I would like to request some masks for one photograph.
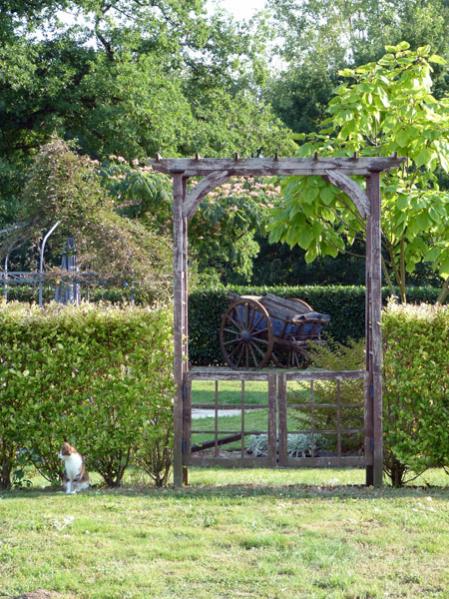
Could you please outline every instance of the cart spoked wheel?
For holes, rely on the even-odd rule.
[[[241,299],[233,303],[223,315],[220,332],[220,343],[224,358],[231,368],[240,368],[265,367],[270,362],[274,341],[271,321],[268,312],[264,306],[256,300],[248,299]]]

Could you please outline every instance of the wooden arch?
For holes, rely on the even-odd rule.
[[[188,335],[188,223],[202,199],[211,191],[225,182],[229,177],[272,176],[298,175],[303,176],[322,176],[346,194],[354,204],[366,225],[366,296],[365,305],[366,349],[365,446],[370,448],[373,463],[366,467],[366,484],[382,487],[383,471],[382,382],[381,289],[381,222],[380,172],[400,166],[403,159],[395,157],[331,158],[263,158],[241,159],[237,156],[233,159],[157,159],[149,162],[155,170],[171,175],[173,179],[174,277],[174,373],[176,385],[176,393],[174,409],[174,486],[181,486],[183,481],[183,468],[185,452],[183,430],[185,399],[189,382]],[[192,177],[203,177],[198,184],[187,193],[187,180]],[[366,181],[366,190],[354,181],[350,176],[363,176]]]

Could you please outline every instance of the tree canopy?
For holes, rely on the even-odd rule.
[[[202,0],[105,0],[53,1],[42,2],[0,2],[2,21],[0,32],[0,117],[2,125],[0,139],[0,219],[7,221],[14,217],[14,203],[23,181],[23,174],[30,157],[55,132],[65,139],[74,139],[82,152],[102,161],[114,153],[130,160],[152,156],[157,152],[167,155],[191,155],[197,152],[210,155],[229,154],[238,150],[252,155],[258,152],[291,151],[292,143],[285,128],[259,96],[258,87],[263,74],[258,55],[262,40],[219,14],[207,18]]]
[[[24,189],[34,169],[33,160],[56,134],[62,141],[74,140],[77,155],[99,162],[94,170],[115,226],[138,227],[148,236],[167,238],[170,233],[171,213],[169,182],[142,167],[142,161],[158,152],[166,156],[228,156],[238,151],[242,156],[295,155],[298,143],[302,156],[316,147],[322,152],[348,152],[352,149],[378,153],[395,149],[411,159],[397,180],[386,178],[383,193],[392,199],[391,207],[385,206],[384,260],[386,276],[403,287],[417,270],[433,278],[449,274],[445,237],[438,228],[445,228],[444,192],[449,186],[449,176],[445,174],[444,118],[449,87],[449,74],[442,60],[431,61],[431,54],[449,59],[449,4],[441,0],[266,0],[266,11],[253,21],[238,23],[221,10],[210,11],[206,0],[0,0],[0,230],[23,219]],[[363,241],[356,217],[352,218],[332,190],[310,180],[308,190],[286,181],[287,206],[293,206],[295,197],[323,197],[321,217],[305,216],[304,226],[280,233],[282,218],[285,226],[300,216],[279,217],[271,238],[302,244],[288,263],[280,242],[268,247],[266,225],[270,194],[262,196],[256,185],[230,186],[205,200],[191,225],[191,247],[201,281],[250,282],[268,272],[274,282],[301,282],[315,272],[321,281],[352,281],[354,253],[359,253]],[[396,65],[385,63],[384,46],[397,47],[403,40],[420,53],[406,68],[409,49],[402,49]],[[337,241],[338,223],[343,223],[350,235],[343,241]],[[398,218],[408,218],[405,232],[398,233]],[[432,67],[432,90],[425,74],[425,63]],[[412,118],[406,96],[410,94],[417,111]],[[319,259],[313,267],[302,263],[303,256]],[[365,135],[365,128],[379,127],[380,135]],[[423,244],[431,243],[433,252],[427,254]],[[414,70],[418,76],[408,81],[406,75]],[[439,223],[429,214],[439,210]],[[340,267],[331,261],[338,252]],[[50,203],[42,208],[52,215]]]
[[[407,41],[395,46],[386,46],[387,53],[377,62],[341,71],[340,75],[349,81],[338,88],[328,107],[329,116],[322,122],[320,132],[307,135],[298,153],[305,157],[318,151],[322,155],[350,156],[354,152],[369,156],[387,156],[395,153],[408,158],[401,168],[382,174],[382,220],[384,273],[388,282],[398,284],[404,301],[406,292],[406,272],[413,272],[418,263],[430,262],[434,271],[446,279],[449,275],[449,192],[439,186],[438,171],[449,173],[449,96],[438,100],[431,94],[433,65],[442,65],[446,62],[426,45],[412,52]],[[271,236],[274,241],[283,240],[292,246],[297,244],[306,250],[306,261],[312,261],[319,255],[337,256],[353,244],[356,237],[364,234],[364,223],[345,195],[320,177],[299,178],[290,176],[283,182],[286,204],[276,210]]]
[[[268,96],[277,114],[296,132],[308,132],[314,130],[324,115],[325,108],[341,78],[338,73],[342,68],[359,66],[379,59],[384,52],[384,47],[406,41],[414,48],[429,44],[435,52],[449,59],[449,4],[442,0],[266,0],[272,12],[272,29],[278,42],[276,52],[282,59],[284,67],[274,74],[267,90]],[[449,88],[449,80],[441,68],[436,74],[436,97]]]

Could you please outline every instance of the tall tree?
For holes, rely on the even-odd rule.
[[[433,65],[444,65],[444,59],[432,53],[428,45],[411,52],[408,42],[402,42],[397,46],[387,46],[387,54],[377,62],[341,71],[340,75],[349,81],[338,88],[328,107],[329,117],[323,121],[321,131],[307,137],[299,152],[300,157],[314,154],[349,156],[355,151],[365,156],[398,154],[407,158],[402,167],[382,176],[382,220],[384,273],[388,283],[394,282],[400,287],[402,301],[406,301],[406,275],[422,262],[429,262],[434,272],[446,280],[446,293],[449,281],[449,192],[440,188],[438,173],[449,171],[449,96],[438,100],[431,94]],[[343,194],[319,177],[300,178],[290,177],[284,180],[285,205],[276,210],[271,236],[274,241],[282,240],[292,246],[298,245],[306,251],[306,260],[310,262],[320,255],[337,256],[353,244],[356,237],[364,235],[364,223]]]
[[[0,0],[0,123],[0,223],[13,219],[18,195],[23,184],[23,174],[30,158],[55,132],[67,139],[76,139],[81,151],[103,161],[111,153],[123,156],[128,160],[150,156],[157,152],[174,155],[191,155],[197,152],[210,155],[227,154],[237,151],[249,155],[259,152],[290,151],[291,143],[286,129],[262,100],[257,92],[262,70],[259,63],[258,46],[248,32],[220,15],[207,18],[203,0],[45,0],[41,2],[15,2]]]
[[[380,58],[387,44],[394,45],[405,39],[413,48],[429,44],[435,52],[449,59],[449,4],[444,0],[268,0],[267,3],[272,12],[272,27],[279,42],[277,52],[286,66],[274,76],[268,88],[268,96],[276,112],[288,126],[297,132],[308,132],[314,130],[323,116],[326,105],[339,81],[338,71],[346,67],[354,67]],[[449,88],[449,79],[446,72],[439,68],[435,75],[435,95],[440,98]]]

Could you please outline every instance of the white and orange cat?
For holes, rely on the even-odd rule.
[[[85,467],[83,458],[74,447],[67,442],[64,442],[58,455],[64,463],[64,485],[67,494],[72,494],[85,489],[89,488],[89,477]]]

